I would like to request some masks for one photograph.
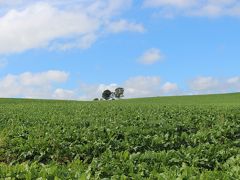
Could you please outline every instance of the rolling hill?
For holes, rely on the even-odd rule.
[[[240,93],[233,94],[190,96],[145,98],[114,101],[101,101],[93,102],[19,99],[0,99],[0,178],[31,179],[41,178],[46,179],[101,179],[105,178],[120,179],[234,179],[240,178]]]

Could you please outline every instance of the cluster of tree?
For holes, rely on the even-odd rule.
[[[112,99],[116,99],[114,98],[119,99],[122,97],[124,97],[124,88],[119,87],[117,88],[116,88],[114,92],[112,92],[109,90],[107,90],[103,91],[102,96],[103,99],[107,100]]]
[[[124,97],[124,88],[119,87],[117,88],[116,88],[114,92],[112,92],[109,90],[108,89],[103,91],[102,95],[102,99],[107,100],[112,100],[119,99],[123,97]],[[100,99],[96,98],[94,100],[96,101]]]

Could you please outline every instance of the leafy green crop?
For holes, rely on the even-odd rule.
[[[52,101],[44,100],[30,100],[4,99],[0,100],[0,179],[36,179],[40,177],[44,179],[101,179],[105,178],[120,179],[209,179],[239,179],[240,175],[240,93],[227,95],[180,97],[139,99],[104,102]]]

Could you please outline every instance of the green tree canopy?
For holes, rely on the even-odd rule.
[[[112,97],[112,92],[109,90],[105,90],[104,92],[103,90],[102,97],[103,99],[108,100]]]
[[[116,87],[114,94],[116,98],[120,98],[125,96],[123,95],[124,93],[124,88],[118,87],[117,89]]]

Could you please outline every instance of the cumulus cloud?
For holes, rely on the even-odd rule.
[[[160,12],[160,15],[167,16],[171,15],[174,16],[178,15],[191,16],[205,16],[209,17],[230,16],[240,16],[240,2],[237,0],[145,0],[144,2],[144,6],[146,7],[159,8]]]
[[[2,17],[0,19],[0,53],[4,53],[19,52],[34,48],[38,48],[48,46],[51,41],[58,38],[64,37],[66,38],[75,35],[80,37],[95,31],[99,28],[99,24],[97,20],[89,17],[82,13],[78,13],[67,11],[60,10],[49,5],[45,3],[38,3],[33,5],[32,5],[23,10],[18,11],[16,10],[12,10],[8,12]]]
[[[65,50],[75,48],[80,48],[82,49],[90,47],[103,33],[109,30],[115,33],[126,31],[142,32],[144,29],[143,25],[136,23],[131,23],[124,19],[117,21],[111,20],[124,9],[131,5],[131,0],[111,0],[87,1],[83,0],[67,1],[50,1],[46,0],[38,1],[33,1],[29,0],[27,4],[26,1],[16,1],[17,5],[13,5],[15,1],[8,2],[8,6],[4,5],[9,8],[0,18],[0,54],[20,52],[35,48],[44,48]],[[2,1],[3,4],[6,1]]]
[[[235,88],[239,91],[240,91],[240,76],[235,76],[237,77],[232,77],[228,79],[227,78],[227,83],[230,87]]]
[[[145,52],[144,53],[139,59],[139,61],[140,63],[150,65],[162,60],[163,60],[163,56],[159,49],[155,48],[152,48],[150,49]]]
[[[31,85],[38,86],[48,85],[51,84],[53,82],[57,82],[59,83],[64,82],[68,79],[68,75],[66,72],[62,71],[56,71],[53,70],[49,71],[40,73],[32,74],[34,73],[27,72],[23,73],[18,76],[14,76],[18,81],[19,83],[24,85],[25,86],[33,86]]]
[[[69,74],[63,71],[50,70],[50,71],[43,72],[39,73],[33,73],[27,72],[20,74],[16,75],[12,74],[9,74],[4,77],[0,79],[0,96],[3,97],[16,97],[37,98],[53,98],[53,91],[52,93],[55,84],[58,83],[63,83],[67,81]],[[62,92],[56,91],[56,94],[60,94]]]
[[[138,23],[129,22],[125,20],[118,20],[120,21],[112,22],[107,26],[108,31],[114,33],[125,32],[123,31],[138,32],[142,33],[146,30],[145,29],[143,25]]]
[[[196,93],[222,93],[240,91],[240,77],[236,76],[237,77],[223,78],[205,77],[198,77],[190,81],[189,85],[190,91],[192,91]]]
[[[176,95],[179,93],[179,89],[177,84],[176,83],[166,82],[162,84],[161,79],[160,77],[156,76],[138,76],[128,79],[129,80],[125,81],[124,86],[126,90],[126,96],[129,97],[150,97],[166,95]]]
[[[218,88],[219,84],[220,84],[218,80],[212,77],[199,77],[195,79],[190,82],[190,88],[193,90],[199,91],[206,90],[213,90]]]
[[[73,90],[68,90],[59,88],[57,89],[53,92],[52,98],[53,97],[55,99],[76,99],[77,97],[76,92]]]
[[[124,82],[124,86],[126,91],[126,96],[131,97],[142,97],[153,96],[159,91],[160,91],[161,80],[160,77],[150,76],[136,76],[138,77],[133,77]]]
[[[165,94],[177,92],[179,89],[177,84],[176,83],[166,82],[162,87],[162,89],[161,87],[162,92],[167,93]]]

